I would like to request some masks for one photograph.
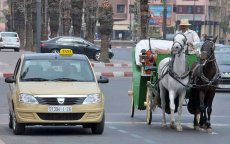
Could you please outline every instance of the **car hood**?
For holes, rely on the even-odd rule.
[[[37,95],[76,95],[80,95],[96,93],[100,93],[100,90],[98,84],[95,82],[20,82],[19,86],[20,92],[21,93],[23,93]]]
[[[220,72],[221,76],[222,77],[226,77],[230,78],[230,65],[218,65],[219,67]]]

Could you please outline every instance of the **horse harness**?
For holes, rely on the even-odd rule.
[[[193,74],[195,71],[199,71],[200,76],[199,77],[201,81],[205,83],[205,84],[198,85],[196,84],[192,84],[192,87],[201,87],[208,86],[217,87],[217,84],[214,83],[220,78],[220,74],[219,69],[217,65],[216,60],[215,58],[212,59],[213,54],[214,56],[214,50],[213,50],[215,45],[214,43],[215,42],[209,41],[213,43],[213,47],[212,45],[211,51],[212,53],[208,58],[208,59],[204,60],[204,61],[202,64],[200,59],[200,63],[195,66],[193,70]],[[216,72],[214,76],[210,81],[205,75],[203,69],[206,64],[210,62],[214,62],[215,66]],[[201,52],[207,54],[207,52],[205,51]],[[203,48],[202,46],[201,50]],[[194,77],[190,78],[193,79],[193,78]]]

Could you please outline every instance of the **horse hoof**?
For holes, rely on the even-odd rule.
[[[166,123],[162,123],[162,128],[166,128],[167,126],[167,124]]]
[[[175,127],[175,123],[173,122],[170,123],[170,128],[174,129]]]
[[[183,130],[182,126],[177,126],[177,130],[178,132],[182,132]]]
[[[212,133],[212,131],[213,133],[212,128],[208,128],[207,131],[207,133]]]
[[[194,126],[194,130],[199,131],[200,131],[200,127],[198,126]]]

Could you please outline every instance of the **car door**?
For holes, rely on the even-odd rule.
[[[74,46],[73,39],[72,37],[63,37],[61,38],[56,41],[57,45],[58,48],[61,49],[72,49],[75,54],[74,48],[75,50]]]
[[[85,43],[84,43],[83,39],[79,38],[75,38],[74,37],[73,42],[75,46],[75,49],[77,54],[82,54],[87,55],[86,50],[86,49],[88,45]]]
[[[11,109],[12,107],[12,102],[13,98],[17,96],[17,92],[16,94],[18,86],[17,83],[18,83],[17,78],[19,77],[18,74],[21,63],[21,59],[20,58],[17,62],[14,72],[13,77],[14,79],[15,77],[16,81],[17,82],[9,84],[8,99],[8,103]]]

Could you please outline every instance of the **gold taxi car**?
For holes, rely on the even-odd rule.
[[[104,97],[102,92],[99,87],[98,83],[108,83],[108,79],[105,77],[100,77],[98,80],[95,75],[89,60],[85,55],[72,54],[72,51],[68,49],[62,49],[60,54],[52,53],[46,54],[42,53],[30,54],[25,54],[20,57],[16,65],[13,76],[7,77],[4,82],[9,83],[8,101],[9,105],[9,128],[13,129],[14,134],[25,134],[26,126],[33,125],[83,125],[83,127],[91,128],[93,134],[102,134],[104,129],[104,123],[105,119],[104,110]]]

